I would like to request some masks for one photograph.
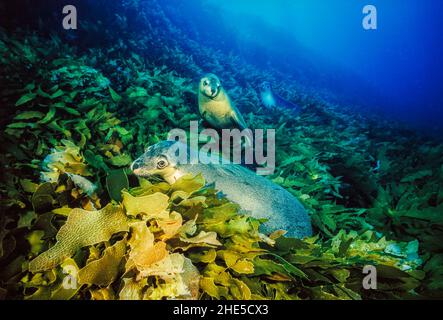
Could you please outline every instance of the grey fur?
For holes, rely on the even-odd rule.
[[[260,87],[260,95],[261,101],[265,107],[270,108],[274,108],[278,107],[279,108],[290,109],[296,112],[300,112],[300,107],[297,105],[291,102],[286,100],[274,92],[269,82],[263,82]]]
[[[194,152],[181,142],[163,141],[148,148],[144,154],[131,164],[131,168],[138,176],[148,176],[155,174],[162,176],[165,171],[158,170],[156,166],[159,159],[167,159],[169,169],[174,168],[174,172],[182,174],[195,174],[202,173],[207,183],[215,183],[216,189],[222,191],[228,199],[240,205],[242,209],[250,212],[253,217],[270,219],[264,225],[263,232],[270,232],[280,229],[288,230],[288,236],[301,238],[312,235],[312,229],[309,215],[299,201],[285,189],[266,178],[258,175],[242,166],[234,164],[189,164],[189,155]],[[188,158],[179,160],[176,153],[178,147],[188,150]],[[167,177],[171,178],[169,170]],[[199,155],[208,159],[206,155]]]

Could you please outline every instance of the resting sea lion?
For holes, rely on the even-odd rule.
[[[253,217],[269,219],[263,226],[262,232],[270,232],[280,229],[288,230],[288,236],[301,238],[312,234],[310,217],[300,202],[286,190],[265,177],[257,175],[253,172],[239,165],[230,163],[226,164],[202,164],[211,162],[207,160],[208,155],[202,152],[198,153],[199,163],[191,165],[189,158],[192,152],[195,156],[197,151],[192,150],[186,145],[180,142],[170,141],[163,141],[149,147],[146,152],[132,163],[131,168],[135,175],[145,177],[156,175],[161,177],[167,182],[171,184],[185,174],[195,175],[201,173],[208,183],[215,183],[215,188],[225,194],[228,199],[240,205],[242,209],[250,212]],[[205,156],[206,160],[202,161]]]
[[[301,108],[297,105],[293,103],[286,100],[278,95],[274,92],[273,91],[270,83],[268,82],[263,82],[260,87],[260,97],[262,102],[265,107],[269,108],[273,108],[277,107],[281,108],[290,109],[299,112]]]
[[[213,74],[208,74],[200,80],[198,98],[199,110],[202,117],[212,126],[219,129],[237,127],[242,130],[246,128],[246,124],[242,116],[239,111],[235,106],[222,86],[218,77]]]

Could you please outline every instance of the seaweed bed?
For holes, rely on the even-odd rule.
[[[317,94],[300,89],[296,82],[282,86],[280,73],[274,70],[259,70],[236,57],[213,50],[189,39],[173,26],[155,1],[141,8],[137,1],[127,1],[119,8],[120,14],[111,31],[105,32],[106,46],[91,46],[87,50],[71,46],[57,36],[46,37],[20,28],[11,33],[0,29],[1,97],[2,133],[0,139],[2,175],[0,184],[1,204],[0,229],[0,297],[10,299],[160,299],[167,298],[236,299],[411,299],[443,297],[443,145],[408,131],[393,123],[356,114],[349,108],[328,103]],[[315,236],[303,240],[286,238],[279,231],[267,236],[259,235],[258,228],[261,222],[238,212],[241,208],[225,199],[219,199],[214,188],[205,185],[203,177],[184,177],[171,186],[163,182],[140,180],[130,174],[128,166],[147,146],[164,139],[171,128],[188,128],[190,120],[199,120],[195,94],[195,80],[207,70],[219,75],[252,128],[277,128],[277,171],[271,178],[295,195],[311,213]],[[286,111],[269,113],[261,109],[255,87],[264,80],[272,81],[280,93],[303,106],[298,117]],[[364,265],[377,265],[377,290],[365,290],[362,286]],[[127,27],[129,12],[148,27],[142,34]],[[91,35],[103,26],[98,21],[86,24]]]

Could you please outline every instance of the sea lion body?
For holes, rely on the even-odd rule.
[[[246,124],[241,114],[229,97],[227,93],[222,86],[218,77],[212,74],[208,74],[200,80],[198,98],[199,110],[202,117],[212,126],[219,129],[228,128],[234,128],[236,127],[242,130],[246,128]]]
[[[285,189],[269,180],[239,165],[233,164],[216,164],[206,161],[202,164],[202,157],[208,157],[204,154],[199,153],[200,161],[196,164],[190,164],[189,161],[177,160],[177,149],[187,150],[189,156],[192,151],[185,145],[179,142],[169,141],[163,141],[152,146],[132,164],[131,168],[136,175],[143,176],[159,175],[169,183],[174,183],[177,179],[186,174],[202,174],[208,183],[214,183],[216,189],[221,191],[230,200],[238,204],[256,218],[264,218],[269,220],[263,226],[263,232],[270,232],[280,229],[288,230],[288,236],[300,238],[312,235],[312,229],[309,215],[299,201]]]
[[[286,100],[274,92],[269,82],[263,82],[261,86],[260,87],[260,95],[261,101],[266,108],[280,108],[294,110],[292,111],[299,112],[301,108],[297,105],[291,102]]]

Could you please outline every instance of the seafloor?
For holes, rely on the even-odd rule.
[[[172,25],[155,1],[144,7],[137,7],[137,1],[130,1],[113,21],[112,29],[104,28],[106,21],[89,21],[83,24],[90,39],[88,45],[76,46],[73,40],[24,28],[0,29],[1,135],[0,297],[10,299],[160,299],[168,298],[235,299],[410,299],[443,297],[443,145],[388,121],[355,113],[352,108],[327,102],[320,93],[304,91],[295,80],[272,69],[259,69],[232,55],[226,55],[189,39]],[[196,80],[207,71],[217,74],[241,110],[250,128],[277,128],[277,171],[271,178],[299,199],[311,214],[315,237],[300,240],[286,238],[278,231],[264,238],[257,232],[260,221],[238,213],[240,208],[225,199],[219,199],[211,187],[205,187],[202,177],[187,177],[170,186],[163,182],[139,180],[130,174],[128,166],[147,146],[164,139],[171,128],[189,128],[189,120],[199,120],[196,96]],[[279,110],[271,113],[261,107],[256,89],[263,80],[270,81],[281,95],[303,106],[300,114]],[[377,275],[376,289],[363,289],[365,265],[376,265]],[[132,23],[144,24],[143,33],[127,26]]]

